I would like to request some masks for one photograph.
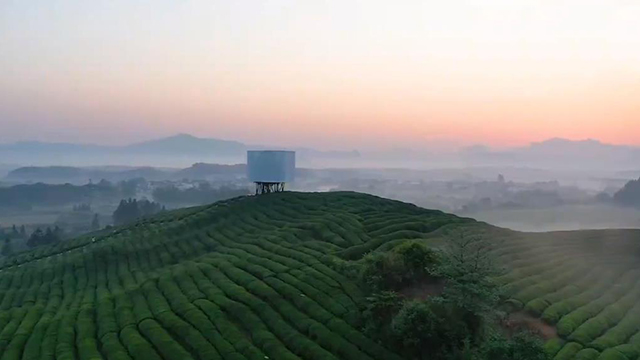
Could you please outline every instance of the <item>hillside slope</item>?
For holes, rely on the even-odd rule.
[[[356,259],[365,253],[398,239],[420,238],[446,225],[471,222],[457,217],[363,194],[347,193],[310,194],[285,193],[241,198],[202,207],[172,212],[101,236],[80,238],[50,247],[41,248],[4,262],[0,275],[0,353],[3,359],[231,359],[399,359],[396,355],[364,336],[359,330],[358,322],[362,293],[355,283],[337,272],[334,265],[338,257]]]
[[[422,239],[435,247],[443,244],[460,229],[489,242],[497,262],[507,270],[498,280],[505,285],[507,301],[526,318],[537,318],[556,327],[558,336],[546,344],[553,359],[640,360],[640,231],[622,230],[533,233],[515,232],[398,202],[358,193],[283,193],[233,199],[202,207],[172,211],[134,225],[41,248],[5,260],[0,266],[0,359],[14,359],[399,359],[394,353],[361,334],[359,321],[363,294],[357,283],[337,270],[343,261],[354,261],[375,250],[383,251],[406,239]]]
[[[494,253],[508,271],[499,280],[506,285],[506,295],[514,307],[555,326],[559,337],[547,343],[547,348],[553,359],[640,360],[640,230],[601,230],[541,233],[506,233],[491,240],[500,244]]]

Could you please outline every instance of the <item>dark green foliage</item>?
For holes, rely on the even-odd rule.
[[[554,360],[572,360],[584,347],[580,344],[573,342],[567,344],[558,352],[554,358]]]
[[[121,201],[118,207],[113,214],[113,221],[116,226],[131,223],[142,218],[151,216],[158,213],[164,209],[160,204],[146,200],[131,199]]]
[[[48,227],[44,231],[39,228],[34,231],[26,242],[29,247],[35,247],[37,246],[54,244],[62,240],[62,230],[56,226],[54,230]]]
[[[503,336],[495,334],[489,337],[482,345],[478,351],[477,360],[512,360],[516,359],[529,360],[548,360],[549,356],[544,352],[542,340],[528,333],[519,333],[508,339]]]
[[[165,212],[137,220],[134,225],[106,230],[89,236],[66,240],[0,259],[0,353],[7,358],[88,358],[127,359],[208,358],[229,360],[258,359],[390,359],[427,357],[449,359],[481,360],[539,356],[539,342],[529,338],[501,339],[490,327],[502,293],[518,309],[542,316],[563,329],[560,339],[548,342],[544,348],[559,359],[635,359],[640,341],[637,302],[640,273],[637,260],[639,246],[637,232],[622,231],[540,234],[523,234],[493,228],[453,216],[371,196],[351,193],[305,194],[287,193],[229,199],[209,206]],[[425,302],[414,302],[409,288],[430,283],[435,278],[440,289]],[[477,266],[476,260],[489,260],[495,267]],[[360,286],[360,277],[369,278],[369,286]],[[502,275],[496,267],[509,269]]]
[[[186,360],[191,358],[191,356],[180,344],[173,340],[168,332],[154,320],[150,319],[146,319],[139,323],[140,333],[144,335],[155,347],[164,358],[171,359],[184,359]]]
[[[600,354],[597,350],[593,349],[583,349],[576,354],[575,359],[576,360],[597,360],[600,355]]]
[[[397,293],[388,291],[383,291],[381,292],[373,293],[371,296],[367,297],[366,310],[364,311],[365,329],[368,334],[381,339],[389,338],[391,335],[391,323],[395,315],[402,307],[402,302]]]
[[[493,329],[497,327],[499,296],[502,288],[493,278],[500,273],[491,254],[492,246],[476,235],[469,235],[463,232],[448,233],[447,241],[438,256],[413,242],[403,243],[385,253],[369,255],[363,259],[363,280],[376,290],[384,286],[390,289],[392,285],[412,283],[403,279],[402,274],[409,274],[409,279],[415,278],[423,281],[433,281],[434,274],[444,284],[441,293],[430,294],[426,299],[416,300],[407,299],[402,303],[394,292],[375,292],[369,297],[365,316],[367,333],[392,346],[409,359],[447,359],[499,360],[524,359],[543,360],[547,358],[541,339],[525,334],[517,334],[511,338],[506,338]],[[413,269],[422,269],[422,273],[416,273]],[[403,271],[394,271],[400,267]]]
[[[160,213],[149,218],[142,215],[157,211],[159,205],[143,206],[140,201],[125,201],[125,206],[136,203],[135,224],[44,246],[8,258],[0,266],[0,351],[6,358],[83,359],[221,359],[225,360],[304,359],[361,359],[400,360],[394,351],[369,338],[361,331],[364,294],[356,280],[338,271],[346,263],[334,253],[373,241],[370,231],[377,231],[376,236],[394,238],[402,234],[425,235],[445,219],[457,222],[459,218],[369,196],[349,193],[315,194],[284,193],[257,197],[241,197],[202,207]],[[407,286],[426,277],[435,254],[417,242],[394,247],[390,253],[399,260],[396,272]],[[390,218],[383,227],[372,226],[367,220],[371,218]],[[369,313],[379,315],[385,311],[381,302],[369,308]],[[405,215],[411,219],[406,231],[402,230]]]
[[[493,312],[499,301],[501,289],[494,279],[499,273],[495,260],[490,252],[492,247],[491,243],[476,236],[460,232],[452,235],[443,251],[441,264],[435,269],[435,274],[444,279],[445,285],[443,297],[456,306],[465,311],[472,317],[480,317],[484,314],[489,314]]]
[[[416,301],[407,302],[393,319],[391,326],[392,332],[397,341],[401,343],[403,351],[412,358],[419,359],[444,359],[447,355],[457,351],[463,347],[465,340],[472,336],[471,331],[460,315],[458,309],[450,305],[437,301],[430,300],[422,302]]]
[[[363,282],[370,286],[373,290],[396,290],[426,280],[436,282],[437,279],[431,277],[432,269],[436,266],[438,261],[435,253],[424,245],[413,241],[407,241],[387,252],[374,252],[364,257],[360,276]]]

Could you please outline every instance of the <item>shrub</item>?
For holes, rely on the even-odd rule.
[[[491,335],[482,345],[479,350],[481,359],[494,360],[512,360],[516,359],[529,360],[546,360],[550,358],[544,350],[542,340],[528,333],[517,333],[510,340],[500,335]]]
[[[557,354],[554,358],[554,360],[573,360],[578,353],[583,349],[583,346],[577,343],[572,342],[567,344],[566,344]]]
[[[600,354],[597,350],[593,349],[583,349],[576,354],[575,360],[595,360],[599,358]]]
[[[428,301],[422,302],[412,301],[406,303],[394,318],[391,325],[392,334],[403,347],[404,352],[413,358],[428,359],[443,359],[449,354],[462,347],[466,339],[473,337],[470,330],[460,315],[461,311],[449,305],[434,301]],[[422,349],[429,349],[428,353]]]
[[[180,344],[174,341],[166,330],[159,325],[155,320],[147,319],[140,322],[139,327],[140,331],[154,346],[164,358],[171,359],[190,359],[191,355],[180,346]]]
[[[544,349],[548,356],[552,358],[557,354],[563,348],[566,343],[565,341],[559,338],[549,340],[544,346]]]
[[[373,289],[380,290],[396,290],[405,286],[413,284],[430,277],[431,270],[437,263],[437,257],[435,253],[425,246],[416,242],[406,242],[387,252],[374,252],[364,257],[363,264],[360,276],[362,281]]]

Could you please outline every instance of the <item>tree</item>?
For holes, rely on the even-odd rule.
[[[124,225],[135,221],[141,218],[151,216],[162,211],[162,206],[158,203],[145,200],[127,199],[129,200],[121,200],[120,204],[113,214],[113,220],[115,225]]]
[[[400,311],[393,319],[391,326],[394,335],[401,344],[405,353],[414,359],[437,360],[451,358],[451,355],[461,350],[464,346],[465,341],[472,337],[471,330],[464,320],[463,316],[455,306],[443,302],[436,298],[425,301],[412,301],[406,302]]]
[[[500,299],[501,287],[493,279],[501,273],[491,252],[499,243],[486,241],[482,235],[464,229],[444,234],[447,242],[436,256],[422,244],[415,242],[407,242],[387,252],[376,252],[365,257],[361,263],[363,279],[375,293],[367,297],[367,307],[364,313],[364,329],[368,335],[378,339],[410,360],[547,360],[542,341],[528,334],[517,334],[511,338],[504,337],[498,327],[498,307]],[[432,295],[425,300],[407,298],[404,302],[395,292],[381,291],[400,284],[415,284],[416,279],[428,280],[435,279],[443,288],[441,293]]]
[[[23,239],[27,239],[27,235],[25,225],[22,225],[20,228],[20,237]]]
[[[616,203],[623,206],[637,207],[640,208],[640,179],[629,181],[620,191],[616,192],[613,198]]]
[[[500,298],[500,286],[493,280],[501,271],[495,266],[496,262],[491,253],[493,245],[479,236],[470,234],[464,231],[459,231],[451,234],[450,238],[442,253],[443,260],[434,273],[445,280],[445,287],[443,298],[468,312],[470,315],[477,316],[484,314],[492,314]]]
[[[37,228],[31,235],[27,241],[27,245],[30,247],[34,247],[43,244],[45,237],[45,233],[39,228]]]
[[[20,234],[15,224],[13,224],[12,227],[11,236],[12,238],[16,238],[20,237]]]
[[[377,292],[366,298],[366,307],[363,313],[364,321],[364,330],[367,335],[383,339],[388,339],[391,335],[390,325],[393,318],[402,306],[402,302],[397,292],[389,291],[380,291],[382,292]]]
[[[0,252],[3,256],[8,256],[12,254],[13,253],[13,249],[11,239],[7,237],[5,240],[5,241]]]
[[[138,207],[137,200],[133,199],[126,200],[121,200],[120,204],[113,214],[113,220],[115,225],[121,225],[129,223],[136,220],[140,217],[140,213]]]
[[[436,280],[431,278],[431,270],[437,265],[438,260],[435,252],[424,245],[414,241],[408,241],[386,252],[375,252],[367,255],[363,260],[363,266],[360,274],[362,281],[374,290],[396,290],[426,280]]]
[[[42,229],[38,228],[33,232],[27,241],[27,245],[30,247],[36,247],[36,246],[52,244],[60,241],[62,236],[62,230],[57,226],[53,231],[49,226],[44,232]]]
[[[99,215],[96,213],[93,218],[91,225],[91,229],[92,231],[96,231],[100,229]]]

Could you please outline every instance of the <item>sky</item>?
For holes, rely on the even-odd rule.
[[[578,140],[593,138],[612,144],[640,144],[640,0],[523,0],[445,1],[418,0],[394,1],[358,0],[157,0],[141,1],[1,0],[0,5],[0,142],[28,140],[109,144],[122,144],[181,133],[243,141],[248,143],[314,147],[328,149],[486,145],[505,148],[556,137]]]

